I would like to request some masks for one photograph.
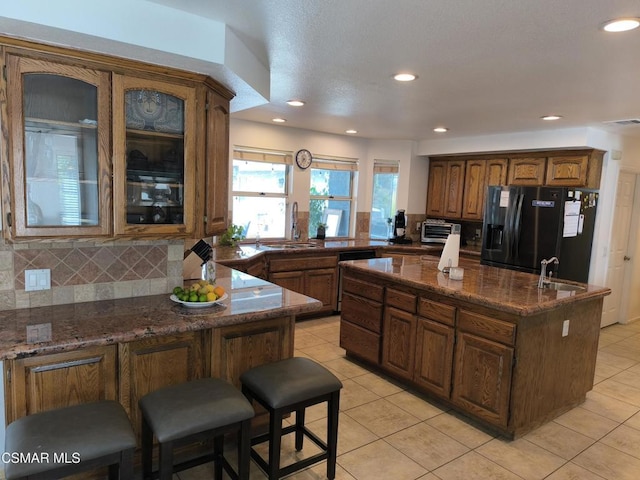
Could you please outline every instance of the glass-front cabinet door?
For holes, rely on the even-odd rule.
[[[114,75],[113,109],[114,147],[114,214],[115,234],[120,235],[188,235],[193,233],[195,224],[195,182],[196,176],[195,117],[196,89],[191,87],[119,75]]]
[[[110,73],[12,55],[7,58],[8,113],[11,120],[11,165],[14,181],[4,187],[13,194],[4,200],[6,219],[13,237],[94,236],[108,235],[111,231],[111,186],[109,118],[110,94]]]

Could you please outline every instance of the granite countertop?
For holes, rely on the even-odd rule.
[[[458,265],[464,268],[463,281],[451,280],[448,275],[438,270],[439,257],[429,255],[412,257],[403,257],[398,259],[386,258],[341,262],[341,266],[346,270],[365,273],[387,280],[391,280],[403,285],[444,295],[494,309],[522,316],[532,315],[564,305],[593,298],[602,297],[611,293],[609,288],[584,284],[576,284],[584,287],[583,291],[561,291],[537,288],[538,275],[482,265],[478,262],[461,258]]]
[[[259,247],[248,243],[240,244],[236,247],[225,247],[217,246],[213,248],[215,262],[223,263],[228,262],[249,261],[267,253],[272,253],[298,255],[302,253],[308,253],[334,251],[340,251],[374,249],[384,252],[385,251],[405,253],[409,255],[419,255],[428,254],[439,255],[444,245],[424,245],[418,242],[410,244],[393,244],[384,240],[359,239],[313,240],[296,242],[288,241],[265,241]],[[480,257],[480,246],[469,245],[460,247],[460,252],[467,255]],[[296,244],[313,245],[300,248],[288,248],[284,245]]]
[[[116,344],[148,337],[200,330],[309,312],[321,308],[321,302],[227,267],[218,266],[216,283],[224,287],[228,295],[220,304],[205,308],[188,308],[171,300],[170,294],[12,310],[0,312],[0,360],[79,349],[90,346]]]

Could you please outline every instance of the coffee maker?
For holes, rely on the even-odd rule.
[[[407,219],[405,214],[405,210],[399,209],[396,214],[394,218],[394,226],[393,237],[388,240],[392,243],[401,244],[407,244],[412,242],[411,238],[406,237],[406,233]]]

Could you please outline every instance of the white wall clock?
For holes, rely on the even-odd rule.
[[[310,151],[306,149],[302,149],[297,152],[295,157],[296,163],[301,169],[307,169],[311,164],[313,159],[312,155]]]

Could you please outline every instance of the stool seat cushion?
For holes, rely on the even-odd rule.
[[[203,378],[167,387],[151,392],[140,399],[139,404],[144,416],[158,439],[162,443],[186,437],[198,433],[250,419],[255,415],[254,409],[241,392],[232,385],[224,380],[213,378]]]
[[[252,390],[255,395],[263,400],[266,404],[275,409],[284,407],[333,392],[342,389],[342,384],[339,379],[323,366],[307,358],[295,357],[252,368],[241,375],[240,379],[243,385]]]
[[[23,417],[11,423],[6,430],[6,438],[5,451],[9,453],[20,452],[38,455],[42,462],[33,462],[5,463],[5,471],[7,478],[16,478],[46,471],[73,463],[88,461],[107,455],[136,447],[136,439],[129,420],[122,406],[114,401],[100,401],[47,411]],[[48,460],[44,460],[43,454],[48,454]]]

